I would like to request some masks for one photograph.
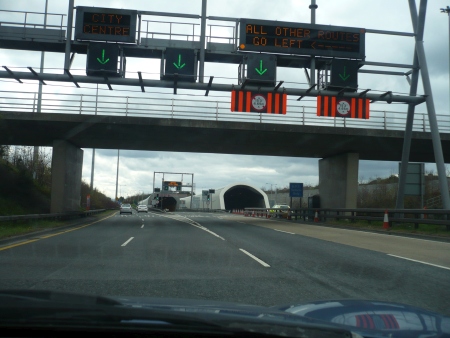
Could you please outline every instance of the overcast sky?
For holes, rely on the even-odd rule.
[[[244,182],[262,188],[277,185],[278,189],[288,186],[291,181],[314,185],[318,184],[318,159],[259,156],[240,156],[236,155],[177,153],[121,150],[120,154],[119,191],[123,196],[152,191],[153,172],[177,172],[194,174],[197,193],[203,189],[216,188],[236,182]],[[405,32],[412,32],[408,0],[317,0],[316,24]],[[447,14],[440,13],[440,8],[450,5],[450,1],[429,0],[425,28],[425,47],[437,113],[449,114],[449,19]],[[215,16],[272,20],[306,23],[310,22],[310,0],[226,0],[208,0],[207,15]],[[366,61],[412,64],[414,39],[376,34],[366,34]],[[75,0],[75,6],[90,6],[163,12],[201,14],[201,0],[173,0],[169,1],[149,0],[112,0],[107,2],[99,0]],[[94,186],[112,198],[115,193],[117,150],[106,150],[96,149]],[[361,74],[359,78],[359,88],[369,88],[383,92],[390,90],[401,93],[408,93],[409,87],[405,77]],[[36,71],[40,64],[40,52],[0,50],[2,64],[11,68],[32,66]],[[397,174],[399,162],[360,161],[359,172],[360,181]],[[0,0],[0,10],[9,10],[35,12],[45,12],[45,0]],[[207,64],[205,71],[205,76],[225,77],[224,82],[237,83],[237,79],[230,79],[237,71],[237,65]],[[159,68],[158,61],[127,60],[127,76],[136,76],[137,70],[158,76]],[[92,85],[82,85],[83,89],[77,89],[73,85],[52,83],[44,87],[44,93],[95,93],[96,88]],[[296,83],[301,88],[307,88],[303,70],[280,69],[276,79]],[[53,72],[61,72],[64,60],[63,54],[46,53],[44,67]],[[20,85],[12,81],[0,80],[0,90],[37,91],[37,82]],[[67,14],[68,0],[48,0],[48,13]],[[84,149],[83,180],[90,182],[92,149]],[[0,12],[0,21],[23,22],[23,14]],[[84,55],[77,55],[72,66],[74,70],[79,69],[83,75],[86,60]],[[139,88],[121,88],[120,95],[139,95]],[[406,106],[385,105],[382,109],[389,110],[406,111]],[[42,23],[43,17],[29,14],[27,20]],[[417,115],[424,114],[425,104],[417,108]],[[108,88],[101,84],[99,93],[108,93]],[[164,21],[177,21],[176,18],[165,17]],[[180,176],[165,176],[170,179],[179,180]],[[187,98],[185,90],[177,98]],[[435,165],[428,165],[427,170],[435,170]],[[217,93],[223,100],[225,93]],[[57,18],[48,24],[57,24]],[[424,93],[420,84],[419,93]],[[184,177],[185,181],[190,182],[190,178]],[[394,71],[406,70],[390,68]]]

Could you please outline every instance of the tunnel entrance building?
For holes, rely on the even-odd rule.
[[[210,199],[209,203],[204,201],[201,196],[194,196],[192,200],[192,207],[190,197],[184,198],[184,207],[188,209],[199,209],[228,210],[251,208],[268,208],[270,207],[268,198],[265,192],[255,186],[244,183],[235,183],[224,187],[215,189],[215,193],[210,195]]]
[[[237,185],[224,192],[223,196],[224,202],[224,210],[242,209],[251,207],[260,208],[265,208],[266,204],[263,195],[259,192],[251,187],[247,185]]]
[[[177,200],[173,197],[162,197],[160,200],[160,208],[163,209],[167,209],[171,212],[175,211],[177,208]]]

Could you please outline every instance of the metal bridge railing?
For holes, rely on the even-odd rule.
[[[148,20],[143,19],[140,34],[139,34],[141,38],[161,38],[171,40],[198,41],[200,41],[200,24],[193,23],[177,22],[166,21]],[[155,30],[156,26],[161,26],[161,30]],[[142,30],[143,27],[146,30]]]
[[[8,21],[0,21],[0,26],[8,26],[28,28],[51,28],[56,28],[61,30],[65,29],[64,18],[68,15],[64,14],[47,13],[27,11],[4,10],[0,10],[0,14],[4,14],[8,17]],[[44,26],[43,22],[46,14],[49,22]]]
[[[209,24],[209,35],[206,36],[206,42],[214,42],[232,44],[237,47],[237,26],[225,25],[213,24]]]
[[[84,94],[42,93],[41,113],[79,114],[125,116],[137,116],[151,118],[192,119],[254,123],[263,123],[334,127],[339,128],[355,128],[393,130],[404,130],[407,116],[406,112],[379,110],[371,110],[369,120],[322,117],[316,116],[316,107],[314,103],[306,102],[302,104],[294,99],[288,101],[287,115],[249,113],[231,112],[230,101],[225,98],[219,98],[206,100],[193,98],[165,98],[160,95],[146,93],[141,96],[120,96]],[[31,112],[37,112],[37,93],[31,92],[4,91],[0,92],[0,111]],[[416,114],[413,126],[413,131],[426,132],[430,131],[427,116],[423,114]],[[440,133],[450,133],[450,117],[446,115],[437,115]]]

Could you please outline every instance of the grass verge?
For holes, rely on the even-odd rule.
[[[30,220],[16,221],[0,222],[0,239],[8,238],[13,236],[25,234],[43,230],[61,227],[67,225],[75,224],[79,224],[84,219],[78,218],[66,220]],[[89,220],[102,218],[110,215],[117,210],[107,210],[107,211],[97,214],[89,216]]]
[[[373,221],[369,223],[366,221],[357,221],[353,222],[346,220],[328,220],[325,224],[329,225],[351,227],[370,230],[376,230],[385,231],[406,233],[427,235],[447,237],[450,237],[450,231],[446,231],[446,226],[441,225],[425,224],[419,224],[416,230],[414,223],[395,223],[389,230],[383,229],[383,222],[379,221]]]

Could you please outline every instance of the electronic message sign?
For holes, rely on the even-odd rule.
[[[246,79],[251,82],[264,83],[273,86],[276,80],[276,69],[277,65],[276,60],[276,56],[274,55],[249,53],[246,58],[247,70],[247,74]]]
[[[86,61],[86,74],[89,76],[121,76],[118,72],[118,68],[119,50],[118,44],[112,43],[105,43],[93,42],[89,43]]]
[[[353,58],[362,59],[365,57],[365,30],[357,28],[343,27],[272,21],[245,19],[240,19],[240,42],[238,47],[240,51],[250,51],[289,54]]]
[[[194,49],[179,49],[167,48],[164,54],[165,64],[165,72],[161,79],[171,80],[175,79],[175,74],[177,74],[177,80],[195,82],[197,77],[197,61],[196,54]]]
[[[358,86],[358,77],[359,61],[355,60],[341,59],[333,59],[331,65],[331,74],[329,86],[326,88],[329,90],[344,88],[349,88],[349,91],[356,91]]]
[[[136,33],[137,11],[133,10],[114,9],[77,6],[75,30],[75,40],[86,40],[109,41],[135,43],[136,41]]]

